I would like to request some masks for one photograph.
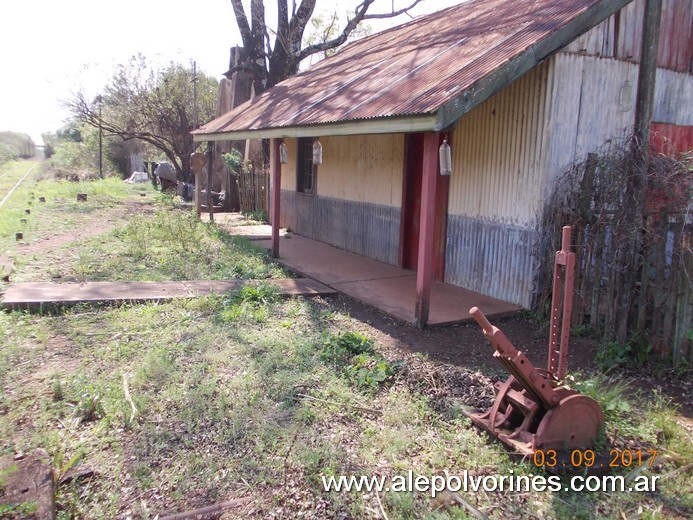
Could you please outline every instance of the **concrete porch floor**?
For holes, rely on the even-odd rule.
[[[415,323],[416,273],[412,270],[405,270],[336,248],[321,242],[289,233],[281,232],[278,262],[302,276],[312,278],[340,292],[379,309],[400,320],[410,323]],[[432,286],[429,313],[429,325],[439,325],[470,321],[469,309],[475,305],[490,319],[511,315],[520,310],[519,306],[434,280]],[[240,220],[232,215],[215,215],[215,220],[226,227],[232,234],[241,235],[268,249],[272,246],[268,238],[271,234],[271,226],[239,226]]]

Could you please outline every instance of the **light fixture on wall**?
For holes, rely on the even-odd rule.
[[[447,134],[439,148],[440,175],[445,176],[450,176],[452,171],[451,149],[447,141]]]
[[[322,151],[322,146],[318,138],[315,138],[313,145],[313,159],[312,161],[315,166],[323,162]]]
[[[288,148],[283,139],[282,139],[280,143],[279,148],[280,163],[283,164],[288,164]]]

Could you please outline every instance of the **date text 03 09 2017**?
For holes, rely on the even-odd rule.
[[[643,450],[619,449],[611,449],[608,453],[608,457],[598,457],[596,452],[591,449],[582,450],[578,449],[572,450],[569,454],[559,454],[556,450],[550,449],[544,450],[540,449],[535,451],[532,460],[533,464],[538,467],[549,468],[563,467],[582,468],[625,468],[638,467],[646,465],[652,467],[657,455],[657,450],[653,449]]]

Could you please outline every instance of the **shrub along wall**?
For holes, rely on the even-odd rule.
[[[637,187],[636,172],[643,159],[628,142],[608,142],[598,153],[590,154],[585,161],[573,164],[559,180],[544,214],[543,231],[544,268],[540,281],[540,306],[549,304],[551,293],[553,254],[560,248],[561,230],[564,225],[573,226],[572,243],[577,255],[573,325],[589,324],[593,330],[601,333],[605,342],[616,342],[642,361],[653,351],[676,365],[692,361],[691,343],[693,315],[693,219],[690,214],[690,203],[693,192],[693,157],[690,153],[674,158],[651,154],[647,169],[647,186]]]

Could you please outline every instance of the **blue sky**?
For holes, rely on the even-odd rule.
[[[188,64],[196,60],[199,70],[218,78],[228,67],[229,47],[241,44],[230,0],[121,0],[115,4],[90,0],[4,0],[0,5],[0,64],[3,80],[0,84],[0,131],[9,130],[28,133],[39,145],[41,133],[60,129],[67,115],[59,103],[81,89],[90,97],[95,97],[109,80],[118,64],[126,63],[130,57],[140,52],[149,58],[164,63],[171,61]],[[341,14],[359,4],[359,0],[318,0],[317,11],[336,10]],[[376,0],[369,12],[386,12],[408,5],[411,0]],[[423,0],[415,14],[439,10],[463,0]],[[389,21],[371,24],[375,30],[380,30],[394,23]],[[266,0],[267,10],[275,5],[274,0]],[[404,23],[410,19],[403,15],[395,23]]]

